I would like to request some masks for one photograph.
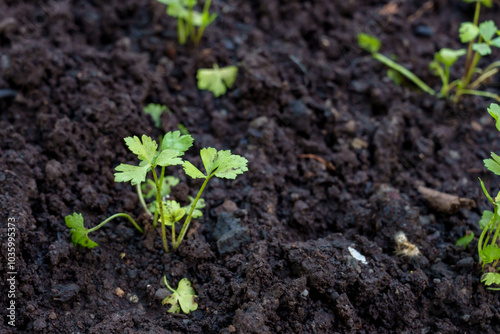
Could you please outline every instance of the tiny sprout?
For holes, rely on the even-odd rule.
[[[408,240],[404,232],[401,231],[394,234],[394,239],[396,246],[396,255],[401,256],[403,256],[411,258],[416,257],[421,255],[421,254],[417,246],[410,242]]]
[[[237,66],[230,66],[219,68],[217,64],[213,64],[213,69],[199,69],[197,73],[197,85],[200,90],[207,90],[212,92],[216,98],[226,93],[227,88],[231,88],[236,78],[238,70]]]
[[[172,305],[171,306],[168,311],[170,313],[180,313],[181,309],[187,315],[189,312],[197,310],[198,305],[195,301],[196,296],[195,291],[192,287],[191,284],[187,278],[183,278],[178,284],[177,291],[170,287],[167,281],[166,276],[164,276],[164,283],[168,289],[173,293],[168,296],[162,301],[162,305],[168,304]]]
[[[474,234],[472,231],[468,230],[467,232],[466,230],[466,235],[462,237],[457,240],[455,246],[463,246],[464,250],[467,247],[470,242],[472,242],[473,238],[474,238]]]
[[[154,122],[156,128],[160,128],[161,126],[161,115],[166,111],[167,113],[171,113],[169,109],[165,106],[164,105],[149,103],[144,109],[145,113],[150,115]]]

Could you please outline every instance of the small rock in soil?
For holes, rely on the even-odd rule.
[[[241,246],[249,242],[250,238],[248,234],[248,229],[240,224],[240,219],[234,217],[234,215],[228,212],[223,212],[218,215],[218,219],[216,225],[214,229],[213,236],[217,241],[217,246],[220,254],[225,254],[237,250]]]
[[[74,283],[69,283],[71,284],[61,284],[55,285],[53,289],[52,290],[52,295],[54,300],[57,300],[62,302],[66,302],[68,301],[77,294],[80,290],[79,286],[78,285]]]
[[[163,300],[171,294],[171,292],[167,289],[163,288],[159,288],[155,293],[155,297],[159,300]]]
[[[432,37],[434,34],[434,32],[432,28],[428,26],[424,25],[420,25],[416,27],[414,31],[414,34],[419,37]]]

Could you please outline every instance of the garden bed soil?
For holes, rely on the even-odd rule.
[[[176,22],[165,15],[165,7],[155,1],[138,0],[82,1],[61,0],[29,1],[4,0],[0,4],[0,208],[2,245],[0,291],[7,291],[7,220],[14,217],[18,236],[16,246],[17,295],[16,328],[8,327],[7,318],[0,325],[0,333],[393,333],[500,333],[500,298],[481,284],[476,239],[465,249],[454,244],[468,229],[479,235],[479,216],[488,206],[477,180],[480,176],[494,194],[498,183],[483,167],[481,161],[500,148],[500,136],[486,110],[490,100],[467,96],[456,105],[428,96],[407,85],[397,86],[386,77],[386,68],[356,47],[356,33],[365,32],[382,37],[384,54],[397,54],[398,60],[437,89],[439,80],[428,73],[428,63],[440,47],[461,48],[457,35],[460,23],[472,19],[473,7],[458,1],[300,1],[296,0],[214,1],[212,8],[220,17],[207,29],[199,48],[176,43]],[[234,180],[212,180],[203,195],[207,203],[203,217],[194,224],[178,252],[165,254],[159,236],[153,230],[143,237],[126,220],[115,220],[92,236],[100,246],[91,250],[73,246],[63,216],[81,211],[89,228],[117,211],[131,213],[143,226],[148,224],[132,186],[114,182],[113,172],[118,163],[135,162],[122,138],[146,133],[154,138],[181,125],[185,126],[196,140],[185,157],[200,166],[199,149],[210,146],[247,157],[249,171]],[[170,314],[158,298],[164,274],[172,286],[185,277],[191,281],[198,296],[198,310],[190,314]],[[219,99],[196,87],[196,70],[214,64],[239,66],[235,87]],[[419,185],[476,201],[476,208],[457,208],[452,214],[435,211],[416,189]],[[199,189],[200,182],[189,179],[178,166],[167,170],[182,180],[171,195],[183,203]],[[417,258],[396,257],[393,234],[402,230],[423,254]],[[172,113],[163,115],[160,131],[142,110],[147,103],[167,104]],[[499,4],[483,12],[482,19],[499,19]],[[498,94],[499,76],[488,84]],[[7,293],[1,293],[2,305],[8,305]]]

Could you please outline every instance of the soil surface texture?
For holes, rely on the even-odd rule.
[[[477,179],[481,176],[492,194],[498,192],[498,179],[485,169],[481,161],[500,149],[500,135],[486,110],[490,99],[466,96],[457,105],[425,94],[407,84],[398,87],[387,77],[386,68],[357,47],[356,38],[361,31],[381,37],[381,53],[398,56],[398,61],[439,90],[439,79],[428,72],[428,63],[439,48],[461,48],[457,33],[461,22],[472,21],[474,6],[457,0],[329,0],[213,0],[211,11],[219,16],[206,30],[199,47],[177,44],[177,22],[165,14],[165,6],[153,0],[4,0],[0,2],[0,267],[1,333],[500,333],[500,295],[483,287],[477,252],[478,223],[482,210],[490,208]],[[249,171],[233,180],[211,180],[203,195],[207,205],[177,252],[167,254],[155,229],[142,236],[126,219],[116,219],[91,236],[100,246],[91,250],[73,246],[63,217],[81,211],[89,228],[113,214],[122,211],[136,217],[141,226],[149,226],[132,185],[114,182],[114,168],[121,163],[135,163],[122,138],[145,134],[157,138],[183,124],[196,140],[185,157],[200,167],[199,149],[206,147],[228,149],[249,159]],[[168,307],[161,304],[164,274],[172,286],[187,277],[197,293],[198,309],[188,315],[167,313]],[[238,65],[239,72],[234,87],[221,97],[197,89],[196,71],[214,65]],[[16,328],[8,325],[8,222],[15,222]],[[468,205],[444,212],[431,205],[417,189],[421,186],[472,200]],[[178,165],[166,170],[181,180],[171,195],[184,204],[202,185],[188,177]],[[422,255],[412,258],[395,255],[394,233],[402,230]],[[142,109],[149,103],[165,104],[172,112],[162,114],[160,130]],[[500,26],[498,1],[491,9],[483,8],[480,20],[493,19]],[[470,229],[477,236],[466,249],[454,243]],[[499,93],[499,75],[488,83],[489,91]],[[480,62],[480,67],[499,56],[498,51]],[[454,66],[456,78],[465,60]]]

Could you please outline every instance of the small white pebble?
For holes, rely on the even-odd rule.
[[[363,264],[367,264],[366,257],[360,253],[355,249],[351,247],[348,247],[348,249],[351,255],[352,256],[357,260],[363,263]]]

